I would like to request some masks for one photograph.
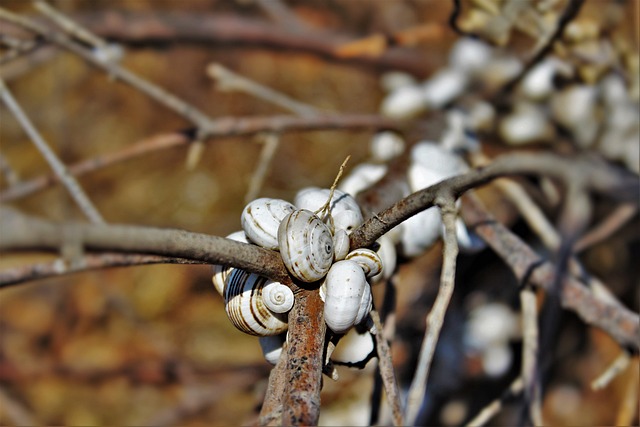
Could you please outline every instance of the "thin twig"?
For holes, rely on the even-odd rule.
[[[390,348],[384,333],[384,327],[376,310],[372,310],[370,314],[376,329],[375,339],[376,339],[379,363],[380,374],[383,382],[387,398],[392,411],[394,426],[400,426],[404,425],[400,395],[392,361]]]
[[[480,427],[484,425],[494,416],[499,412],[502,407],[503,402],[508,399],[521,393],[524,387],[524,382],[521,376],[513,381],[509,387],[501,397],[491,402],[484,408],[473,418],[469,422],[464,425],[467,427]]]
[[[0,154],[0,173],[10,186],[15,185],[20,181],[19,175],[11,165],[4,155]]]
[[[302,117],[308,117],[323,114],[323,112],[310,105],[300,102],[269,87],[263,85],[234,72],[218,63],[212,63],[207,68],[207,74],[217,82],[217,89],[223,91],[236,91],[248,94],[260,99],[271,103]]]
[[[269,133],[264,136],[263,145],[257,165],[254,169],[245,198],[245,203],[248,203],[256,198],[261,189],[268,171],[280,142],[280,139],[278,135],[273,133]]]
[[[540,426],[544,425],[541,408],[540,382],[538,366],[538,317],[537,298],[534,290],[530,288],[528,284],[524,284],[524,286],[520,293],[520,298],[522,314],[523,344],[521,375],[524,385],[524,389],[525,401],[528,406],[527,411],[529,418],[534,426]]]
[[[121,80],[182,116],[198,127],[198,132],[201,137],[216,130],[214,121],[197,108],[165,90],[112,61],[104,61],[89,50],[74,41],[63,33],[51,31],[34,21],[0,8],[0,19],[7,21],[33,32],[53,43],[74,53],[95,66],[106,71],[111,76]]]
[[[70,195],[90,221],[97,224],[104,223],[104,219],[95,207],[80,185],[43,139],[12,95],[2,79],[0,79],[0,96],[3,100],[5,104],[15,117],[36,147],[40,152],[64,186],[65,186]]]
[[[61,258],[51,262],[34,264],[7,269],[0,271],[0,288],[49,277],[75,273],[83,271],[115,267],[133,266],[153,264],[202,264],[202,262],[170,257],[150,255],[124,254],[113,253],[102,253],[98,254],[83,254],[80,260],[74,260],[74,263],[70,263]]]
[[[574,252],[579,253],[607,239],[623,227],[630,220],[635,216],[638,211],[638,204],[624,204],[619,206],[607,217],[593,228],[585,233],[574,245]]]
[[[102,48],[107,46],[107,42],[92,33],[83,27],[79,25],[67,16],[57,10],[48,3],[42,0],[35,0],[33,3],[35,9],[45,15],[71,36],[95,48]]]
[[[392,129],[397,126],[394,122],[378,115],[325,115],[312,117],[278,116],[252,117],[243,118],[227,117],[216,119],[216,131],[208,135],[209,139],[239,136],[248,136],[260,133],[279,133],[318,130],[331,130],[335,129],[344,130]],[[145,155],[152,152],[186,145],[194,141],[195,130],[187,130],[182,132],[159,134],[130,145],[119,151],[79,162],[69,167],[69,171],[77,176],[92,172],[114,164]],[[0,193],[0,202],[13,201],[50,187],[58,182],[55,176],[41,176],[30,180],[22,182]]]
[[[456,225],[457,211],[454,197],[443,197],[439,203],[444,229],[443,239],[444,243],[443,254],[443,264],[440,281],[440,285],[436,299],[432,308],[426,319],[426,329],[420,352],[417,369],[409,390],[405,414],[405,418],[411,426],[416,424],[418,414],[424,399],[429,372],[448,305],[454,290],[456,263],[458,252],[458,244],[456,234]]]
[[[0,406],[7,419],[2,421],[10,421],[19,426],[34,426],[39,424],[29,409],[25,407],[22,403],[12,397],[6,390],[4,385],[0,387]]]
[[[17,39],[5,34],[0,34],[0,44],[1,44],[10,48],[8,52],[4,53],[0,58],[0,65],[3,65],[21,56],[31,53],[42,45],[39,41],[30,39],[28,40]]]
[[[591,389],[596,391],[604,388],[617,376],[621,373],[629,366],[631,359],[631,355],[624,349],[619,355],[604,372],[591,382]]]

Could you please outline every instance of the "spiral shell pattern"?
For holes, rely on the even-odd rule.
[[[288,215],[282,220],[278,232],[279,249],[284,263],[288,271],[299,280],[306,282],[314,282],[324,277],[327,273],[332,264],[334,255],[333,238],[328,228],[318,217],[308,210],[300,209]]]
[[[213,272],[212,281],[216,290],[217,290],[220,295],[223,295],[224,291],[225,283],[227,279],[233,268],[223,265],[213,265],[212,268]],[[245,235],[244,231],[236,231],[226,236],[226,238],[232,240],[244,243],[248,243],[247,239]]]
[[[269,280],[262,288],[262,296],[265,306],[274,313],[286,313],[292,309],[294,302],[294,295],[292,290],[287,286],[281,283]]]
[[[287,330],[287,315],[275,313],[268,309],[263,301],[262,292],[264,285],[270,280],[264,277],[238,269],[233,269],[228,276],[225,284],[224,293],[225,308],[227,315],[236,328],[248,334],[259,336],[269,336],[279,334]]]
[[[241,221],[242,227],[248,239],[255,244],[267,249],[278,250],[278,228],[283,218],[295,210],[295,207],[290,203],[284,200],[279,199],[259,198],[246,205],[241,215]]]
[[[364,248],[360,248],[353,251],[351,251],[344,259],[355,261],[364,271],[366,277],[370,278],[378,274],[383,270],[383,266],[381,258],[375,251]]]

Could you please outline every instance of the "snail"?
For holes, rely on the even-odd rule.
[[[347,332],[350,328],[362,322],[370,311],[372,307],[372,298],[371,291],[363,270],[355,261],[344,260],[336,262],[332,265],[323,284],[320,289],[320,296],[324,303],[324,315],[327,326],[334,332],[339,334]]]
[[[275,313],[286,313],[293,307],[294,301],[294,295],[291,289],[287,286],[279,282],[269,281],[262,287],[262,298],[265,305],[268,309]]]
[[[212,281],[216,289],[220,295],[223,295],[224,291],[225,282],[229,274],[234,268],[222,265],[212,265],[213,271]],[[245,235],[244,231],[237,231],[226,236],[225,238],[244,243],[249,243]]]
[[[274,282],[269,279],[240,269],[234,269],[228,274],[225,284],[223,296],[227,315],[236,328],[248,334],[259,336],[277,335],[287,330],[287,316],[283,313],[276,313],[269,309],[263,299],[263,288]],[[294,294],[290,291],[292,299]]]
[[[344,259],[356,262],[362,269],[366,277],[370,278],[378,274],[383,271],[383,266],[381,258],[375,251],[364,248],[359,248],[352,251]]]
[[[338,187],[340,190],[353,196],[380,180],[387,173],[387,166],[383,164],[363,163],[354,167],[348,175],[342,179]]]
[[[295,207],[290,203],[279,199],[259,198],[246,205],[242,213],[241,218],[242,227],[248,239],[255,244],[267,249],[278,250],[278,228],[283,218],[295,210]]]
[[[282,221],[278,230],[279,249],[286,268],[296,278],[305,282],[313,282],[325,277],[333,261],[334,254],[333,237],[328,227],[312,212],[304,209],[299,209],[286,216]]]
[[[388,161],[400,155],[404,151],[405,145],[404,139],[397,133],[390,131],[383,131],[375,134],[370,141],[370,151],[374,160],[384,162]]]
[[[340,190],[335,190],[330,205],[330,211],[335,229],[344,229],[349,233],[362,224],[363,220],[362,214],[358,204],[352,196]],[[314,187],[310,187],[301,190],[295,195],[294,205],[300,209],[305,209],[311,211],[316,211],[321,208],[327,201],[331,191],[328,189],[322,189]]]
[[[273,365],[276,365],[279,359],[282,352],[282,347],[285,340],[284,337],[285,334],[279,334],[281,335],[259,337],[259,343],[264,356],[266,361]]]
[[[337,261],[342,260],[346,257],[349,252],[350,244],[349,236],[346,230],[342,229],[337,229],[333,235],[334,249],[334,260]]]

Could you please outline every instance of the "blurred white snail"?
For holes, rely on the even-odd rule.
[[[501,119],[498,131],[501,138],[510,145],[522,145],[537,142],[550,142],[556,134],[546,114],[542,108],[536,104],[524,101],[520,101],[514,107],[512,112]]]
[[[268,308],[264,301],[262,292],[265,285],[273,282],[269,279],[234,267],[226,278],[223,296],[227,315],[235,327],[248,334],[262,336],[277,335],[287,330],[287,317],[285,313],[275,313]]]
[[[405,142],[400,135],[395,132],[389,131],[384,131],[374,134],[370,142],[370,152],[373,160],[384,162],[391,160],[401,154],[404,150],[405,146]]]
[[[314,282],[324,277],[333,263],[334,252],[333,237],[328,227],[311,211],[304,209],[299,209],[287,215],[282,221],[278,230],[279,249],[285,266],[294,277],[305,282]]]
[[[274,250],[278,250],[278,228],[283,218],[295,210],[295,207],[290,203],[279,199],[259,198],[246,205],[241,216],[241,223],[248,240],[264,248]]]
[[[350,174],[343,178],[338,186],[340,190],[354,197],[361,191],[368,188],[382,178],[387,173],[387,166],[383,164],[363,163],[356,166],[351,170]]]
[[[329,211],[332,218],[335,229],[344,229],[349,233],[362,224],[363,220],[362,214],[359,206],[352,196],[340,190],[336,189],[330,202]],[[330,194],[330,190],[314,187],[311,187],[300,190],[296,195],[294,201],[295,206],[300,209],[305,209],[313,212],[318,210],[326,204]]]
[[[339,334],[344,333],[354,326],[362,322],[371,310],[372,306],[372,298],[369,284],[362,269],[355,261],[343,260],[332,265],[323,284],[320,289],[320,295],[325,303],[324,314],[326,324],[332,331]]]

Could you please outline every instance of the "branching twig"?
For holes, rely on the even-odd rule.
[[[322,114],[323,112],[309,105],[300,102],[271,88],[258,83],[232,71],[218,63],[213,63],[207,67],[207,72],[210,77],[216,80],[217,84],[217,89],[223,91],[236,91],[245,93],[279,106],[302,117],[307,117]]]
[[[66,188],[71,196],[89,220],[98,224],[104,222],[103,218],[85,193],[81,186],[69,172],[65,165],[60,161],[54,152],[47,144],[14,98],[2,79],[0,79],[0,96],[8,108],[13,114],[19,123],[50,166],[58,178]]]
[[[424,398],[429,372],[448,305],[454,290],[455,280],[456,263],[458,252],[458,244],[456,234],[456,226],[457,210],[455,206],[455,199],[451,196],[444,195],[437,201],[440,207],[444,230],[443,264],[440,281],[440,285],[436,299],[432,308],[426,319],[426,328],[419,356],[417,369],[409,390],[405,414],[405,418],[410,425],[414,425]]]
[[[502,402],[521,393],[524,387],[524,383],[522,377],[519,377],[513,381],[509,387],[500,398],[493,401],[479,412],[479,413],[464,426],[469,427],[479,427],[484,425],[495,415],[499,412],[502,407]]]
[[[620,354],[602,374],[592,381],[591,386],[591,390],[599,390],[606,387],[612,380],[628,367],[631,360],[631,355],[627,351],[623,350]]]
[[[209,134],[209,138],[218,138],[238,136],[247,136],[262,132],[271,133],[278,133],[302,131],[339,129],[344,130],[373,129],[390,129],[395,127],[394,122],[377,115],[326,115],[313,117],[275,116],[238,118],[228,117],[216,119],[216,131]],[[192,142],[194,132],[189,130],[178,133],[159,134],[126,147],[119,151],[109,154],[82,161],[68,168],[71,173],[78,176],[101,169],[108,166],[144,155],[156,151],[186,145]],[[6,202],[16,200],[47,188],[55,184],[57,180],[55,176],[40,176],[28,181],[22,182],[0,193],[0,202]]]
[[[597,244],[610,237],[638,213],[638,204],[623,204],[625,205],[618,206],[610,215],[592,229],[587,232],[574,244],[574,249],[577,254]]]
[[[259,193],[280,142],[279,136],[272,133],[270,133],[265,135],[262,142],[263,146],[256,166],[250,180],[247,192],[245,196],[245,203],[248,203],[256,198]]]

